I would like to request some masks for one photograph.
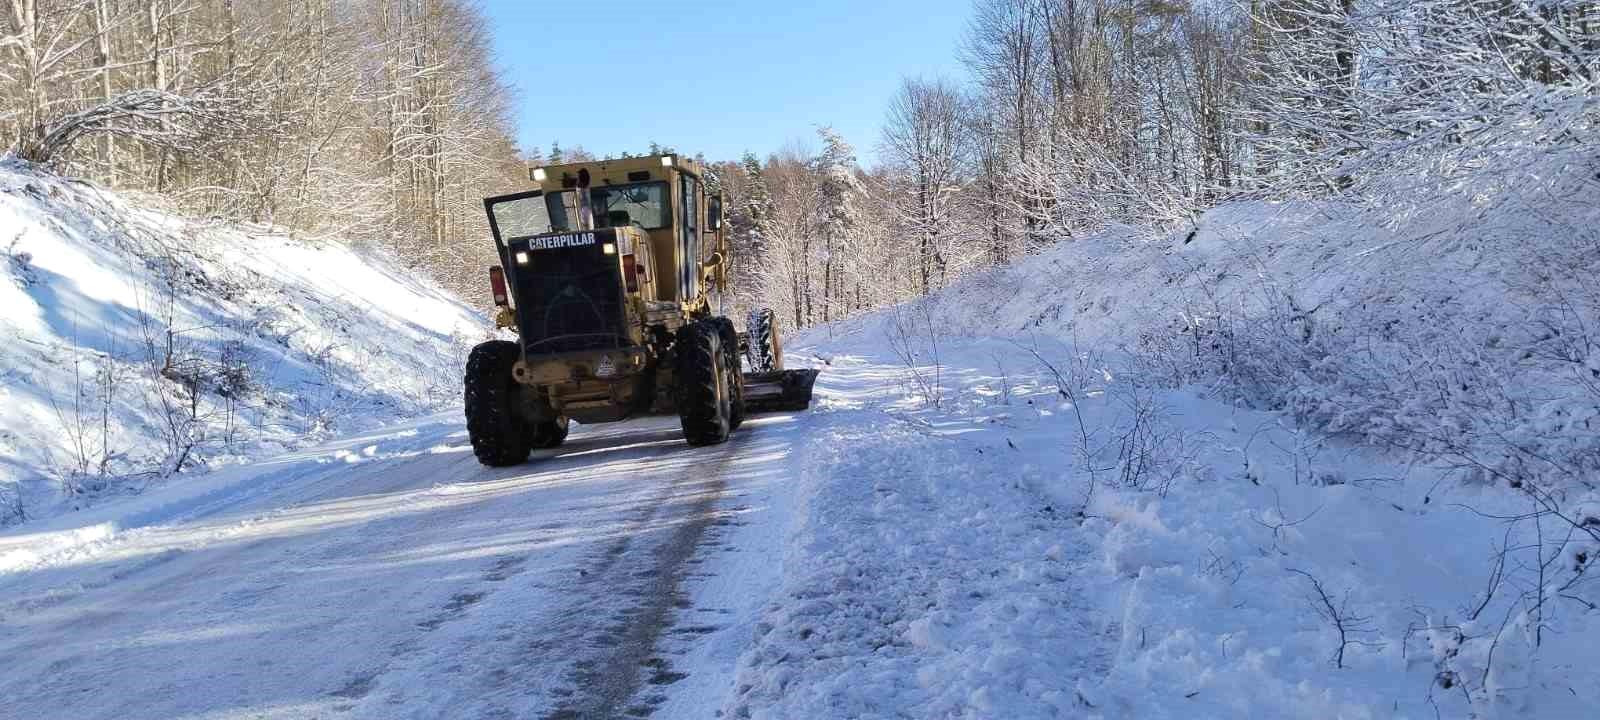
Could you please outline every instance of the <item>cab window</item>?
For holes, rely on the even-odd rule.
[[[699,278],[699,239],[697,210],[698,182],[686,174],[680,176],[680,209],[682,220],[682,225],[679,235],[679,253],[683,261],[680,265],[680,298],[690,298],[698,294]]]
[[[590,187],[590,200],[596,228],[618,226],[639,226],[649,231],[668,226],[670,217],[666,182],[652,182],[625,185]],[[568,210],[574,206],[572,189],[545,195],[553,231],[570,231],[576,229],[576,213]]]

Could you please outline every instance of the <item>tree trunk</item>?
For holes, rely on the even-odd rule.
[[[36,0],[11,0],[10,7],[11,22],[17,28],[19,44],[14,46],[20,58],[19,81],[23,94],[23,111],[18,134],[24,150],[42,138],[43,130],[41,126],[44,101],[39,54],[40,30],[38,19]]]
[[[96,0],[94,10],[96,49],[96,60],[99,66],[100,101],[108,105],[113,95],[111,72],[112,63],[110,37],[110,16],[107,0]],[[103,133],[101,145],[101,158],[107,169],[105,180],[112,187],[117,186],[117,167],[115,153],[114,133]]]
[[[165,27],[163,3],[159,0],[148,0],[147,9],[147,29],[149,33],[151,47],[148,63],[151,85],[154,89],[164,91],[168,89],[169,81],[166,66],[162,59]],[[169,149],[163,148],[158,151],[158,157],[155,182],[155,188],[158,193],[166,190],[169,159]]]

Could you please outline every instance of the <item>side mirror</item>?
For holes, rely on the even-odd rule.
[[[709,226],[712,231],[720,231],[723,221],[722,200],[721,196],[714,196],[709,199],[708,206],[708,222]]]
[[[723,280],[725,276],[726,269],[724,265],[725,257],[721,252],[713,252],[709,258],[702,263],[702,282],[716,285],[719,291],[723,289]]]

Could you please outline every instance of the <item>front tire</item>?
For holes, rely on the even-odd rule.
[[[731,430],[731,395],[720,329],[715,323],[702,321],[688,324],[679,330],[675,344],[677,357],[676,378],[678,386],[677,406],[685,439],[692,447],[725,443]]]
[[[527,460],[532,446],[532,430],[520,418],[513,405],[518,390],[513,375],[513,368],[521,353],[516,343],[504,341],[489,341],[476,346],[469,355],[464,380],[464,403],[468,434],[475,455],[482,465],[500,467],[519,464]]]

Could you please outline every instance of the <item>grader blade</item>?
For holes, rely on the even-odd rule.
[[[811,401],[815,381],[819,371],[814,369],[797,369],[744,374],[745,392],[745,405],[749,412],[798,411],[807,409]]]

